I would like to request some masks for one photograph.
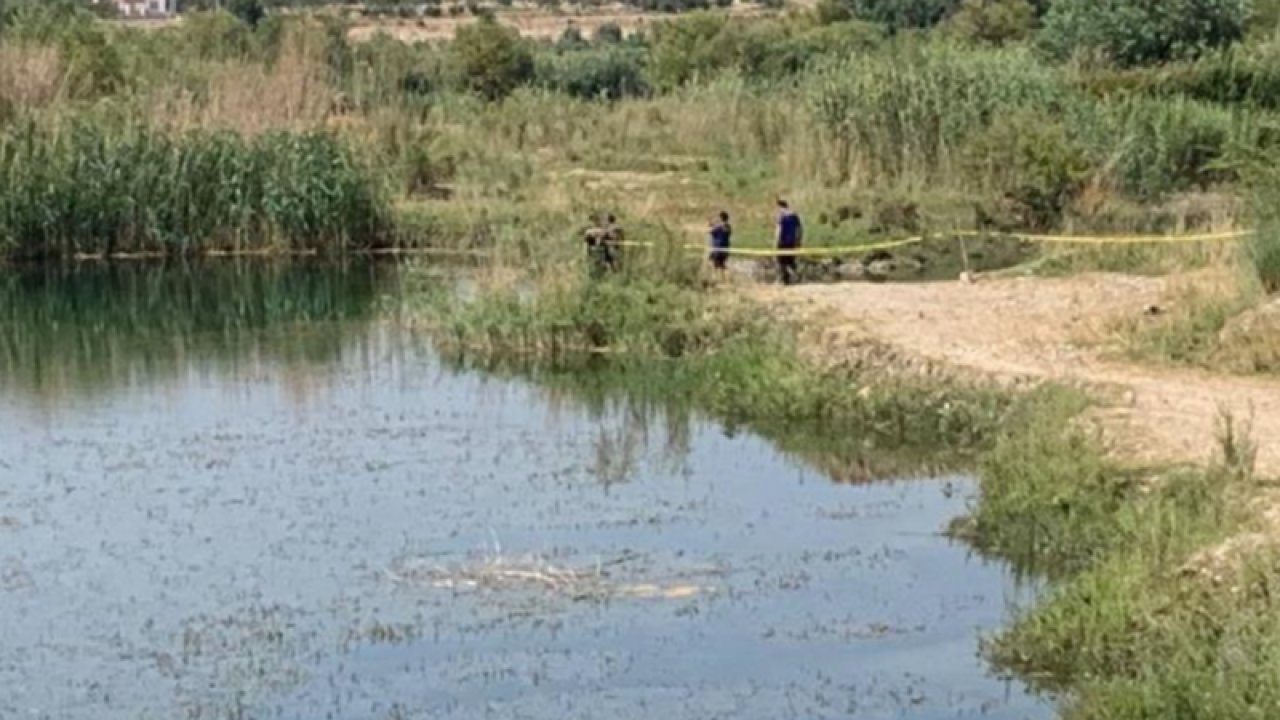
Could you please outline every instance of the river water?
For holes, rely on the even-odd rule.
[[[0,278],[0,677],[0,717],[92,720],[492,718],[1048,718],[1053,705],[991,675],[977,653],[980,634],[998,627],[1028,594],[1001,565],[983,561],[938,532],[964,509],[974,484],[966,477],[839,484],[759,437],[730,432],[678,403],[643,403],[453,369],[381,311],[398,286],[395,267],[225,264],[195,268],[148,266],[12,272]]]

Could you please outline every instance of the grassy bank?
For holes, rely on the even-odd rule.
[[[583,375],[640,398],[676,398],[730,425],[752,429],[777,441],[783,449],[818,459],[838,477],[869,480],[867,463],[894,457],[893,468],[912,473],[954,465],[972,456],[993,436],[1008,409],[1011,399],[993,389],[919,382],[852,368],[820,370],[801,358],[794,340],[777,319],[762,318],[758,308],[731,306],[731,297],[636,275],[593,283],[573,274],[538,283],[536,293],[520,282],[481,280],[464,291],[472,299],[462,302],[445,292],[426,299],[416,312],[443,350],[460,362],[531,372],[547,383],[577,382]]]
[[[1034,407],[1006,428],[982,461],[981,496],[971,517],[957,524],[957,532],[1025,570],[1049,574],[1048,593],[987,645],[988,654],[997,664],[1050,689],[1069,691],[1063,715],[1070,718],[1268,717],[1280,696],[1275,652],[1280,643],[1275,584],[1280,577],[1276,555],[1266,534],[1250,534],[1258,520],[1254,502],[1264,490],[1253,472],[1248,430],[1225,418],[1221,435],[1222,457],[1208,468],[1129,469],[1105,459],[1097,440],[1070,424],[1079,404],[1060,395]]]

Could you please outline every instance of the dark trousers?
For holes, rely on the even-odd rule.
[[[618,249],[602,242],[588,246],[588,256],[591,269],[593,275],[601,275],[608,271],[618,271],[620,264]]]
[[[797,256],[793,255],[778,255],[777,260],[779,271],[780,279],[783,284],[793,284],[799,279],[798,274],[798,269]]]
[[[725,270],[729,254],[726,248],[718,248],[709,253],[709,259],[713,267],[718,270]]]

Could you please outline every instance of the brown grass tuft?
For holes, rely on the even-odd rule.
[[[42,107],[51,103],[59,94],[62,86],[63,70],[60,56],[55,48],[27,45],[0,45],[0,105],[11,105],[15,107]]]
[[[151,112],[159,125],[179,128],[230,129],[249,136],[276,129],[302,130],[316,127],[324,123],[336,98],[336,93],[327,79],[328,69],[323,57],[324,47],[315,35],[303,29],[290,32],[275,63],[270,65],[241,62],[218,63],[210,74],[206,91],[202,96],[181,90],[158,99]]]

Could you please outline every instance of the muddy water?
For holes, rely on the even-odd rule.
[[[968,479],[839,485],[753,436],[733,435],[675,404],[658,408],[596,399],[448,369],[424,343],[377,316],[375,308],[396,285],[391,269],[223,266],[216,269],[159,268],[13,276],[0,284],[0,691],[0,717],[89,719],[318,718],[1048,718],[1051,706],[990,675],[976,655],[979,633],[998,626],[1025,593],[1002,567],[984,562],[936,534],[973,492]]]

